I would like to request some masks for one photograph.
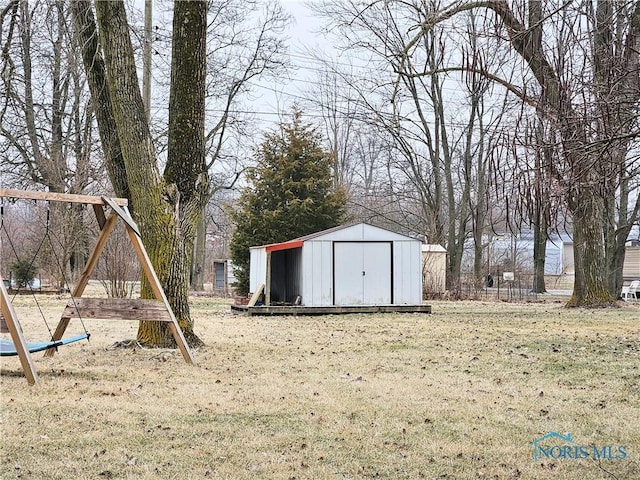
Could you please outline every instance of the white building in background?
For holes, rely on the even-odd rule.
[[[434,244],[423,244],[421,248],[422,254],[423,289],[426,295],[440,295],[445,293],[446,289],[447,252],[447,250],[440,245]]]
[[[231,260],[227,259],[217,259],[212,261],[212,284],[214,292],[219,292],[229,296],[233,291],[236,280],[235,273],[235,268]]]
[[[498,273],[513,269],[517,272],[526,272],[533,273],[533,233],[529,232],[514,234],[499,234],[491,237],[487,236],[484,240],[487,246],[485,266],[486,274],[496,275]],[[555,277],[556,281],[571,285],[575,271],[572,235],[565,234],[552,234],[546,243],[545,268],[545,276]],[[627,243],[623,275],[625,279],[640,277],[640,230],[636,227],[631,232]],[[468,240],[465,246],[464,259],[464,267],[466,271],[472,271],[473,259],[473,245],[472,240]]]
[[[555,236],[546,241],[545,275],[574,275],[574,269],[573,239],[567,234]]]

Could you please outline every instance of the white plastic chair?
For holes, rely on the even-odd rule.
[[[638,300],[638,296],[640,293],[640,280],[633,280],[628,287],[623,285],[621,295],[622,300],[627,301],[634,300]]]

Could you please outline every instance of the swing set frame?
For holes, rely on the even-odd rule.
[[[157,321],[168,323],[169,329],[186,363],[195,364],[194,358],[145,249],[137,226],[129,212],[127,199],[47,192],[40,192],[0,188],[0,198],[27,199],[41,201],[72,203],[79,203],[92,206],[100,228],[100,232],[85,267],[71,293],[72,298],[68,303],[52,336],[51,345],[45,352],[45,357],[53,356],[57,347],[62,344],[62,338],[72,318],[90,318]],[[156,300],[97,298],[87,298],[82,296],[110,236],[119,220],[123,221],[126,231]],[[19,321],[7,290],[0,275],[0,307],[28,383],[32,386],[40,381]]]

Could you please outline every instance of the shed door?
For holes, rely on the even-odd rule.
[[[225,267],[224,263],[220,262],[214,262],[214,268],[215,288],[221,290],[225,289],[225,277],[224,273]]]
[[[339,305],[367,305],[392,304],[392,267],[391,242],[334,242],[334,304]]]

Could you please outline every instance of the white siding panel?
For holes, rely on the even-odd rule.
[[[320,306],[329,306],[333,304],[333,243],[329,241],[320,241],[314,243],[317,243],[320,249],[321,264],[321,270],[316,278],[320,279],[318,283],[314,287],[314,298],[317,298]]]
[[[266,284],[266,247],[255,247],[250,249],[250,281],[249,290],[251,293],[255,292],[260,284]]]
[[[409,237],[402,235],[383,229],[370,225],[366,224],[362,224],[362,240],[375,242],[376,241],[398,241],[407,240]]]
[[[305,242],[302,249],[302,260],[303,264],[302,269],[302,304],[306,306],[330,306],[333,302],[332,249],[332,242],[314,240]]]
[[[636,279],[640,279],[640,247],[626,247],[625,261],[623,267],[623,277],[628,278]]]
[[[421,244],[415,241],[395,241],[394,246],[394,304],[421,304],[422,298]]]
[[[561,247],[547,240],[546,247],[545,270],[545,275],[561,275],[563,269],[561,253]]]
[[[313,287],[315,275],[315,272],[321,269],[320,263],[323,259],[320,255],[315,253],[317,249],[315,242],[305,242],[302,246],[302,305],[312,306],[316,304],[316,300],[313,295]]]
[[[362,240],[363,236],[363,224],[358,224],[321,235],[313,239],[313,241],[327,241],[331,242],[336,241],[358,241]]]

